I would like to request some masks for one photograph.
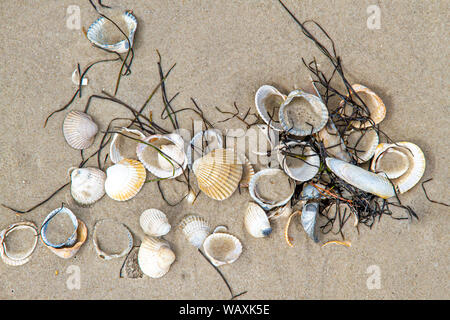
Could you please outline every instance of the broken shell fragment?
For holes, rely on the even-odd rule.
[[[307,144],[302,142],[291,141],[286,143],[281,143],[277,148],[277,155],[280,165],[283,169],[292,179],[303,182],[311,180],[318,172],[320,165],[320,159],[317,153]]]
[[[80,76],[78,68],[75,68],[75,69],[72,74],[72,76],[71,78],[73,83],[78,86],[80,85]],[[81,84],[82,86],[86,86],[88,83],[88,79],[85,77],[84,76]]]
[[[165,235],[170,231],[171,227],[169,223],[166,215],[161,211],[157,209],[147,209],[141,214],[140,219],[140,225],[144,232],[148,235],[158,237]]]
[[[71,246],[66,246],[58,248],[53,248],[55,247],[48,246],[44,243],[45,246],[51,251],[58,256],[64,259],[69,259],[73,257],[79,250],[86,240],[88,235],[88,231],[86,226],[82,220],[78,219],[77,237],[76,240],[75,244]]]
[[[345,139],[347,148],[352,155],[353,155],[358,163],[362,163],[366,162],[372,158],[378,145],[379,141],[378,133],[372,128],[357,130],[353,129],[345,134]]]
[[[97,255],[101,258],[105,260],[109,260],[122,257],[129,253],[133,246],[133,237],[127,226],[112,219],[103,219],[97,221],[94,226],[93,235],[93,242]],[[117,224],[121,231],[125,233],[127,237],[127,247],[119,253],[108,253],[101,249],[97,235],[98,227],[106,222],[112,222]]]
[[[138,260],[139,266],[143,272],[143,273],[152,278],[160,278],[166,274],[169,270],[171,265],[175,260],[175,253],[171,249],[167,241],[158,238],[152,237],[145,237],[142,242],[138,254]]]
[[[49,213],[43,222],[40,233],[43,243],[47,246],[55,248],[68,247],[73,246],[77,239],[78,220],[71,210],[63,206],[60,208],[58,208]],[[63,241],[59,241],[56,243],[52,243],[47,235],[48,227],[51,222],[56,216],[62,214],[67,215],[71,222],[73,231],[70,232],[71,236],[64,236],[67,238]]]
[[[138,261],[138,253],[139,249],[138,247],[134,247],[127,256],[120,271],[120,278],[136,279],[141,278],[142,278],[144,274],[143,273],[139,266]]]
[[[268,85],[264,85],[258,89],[255,95],[255,105],[258,113],[265,123],[269,125],[273,129],[282,132],[283,128],[279,121],[279,109],[282,103],[286,100],[286,96],[278,91],[275,87]]]
[[[331,118],[330,118],[324,128],[317,133],[317,137],[320,142],[322,142],[327,153],[331,156],[347,162],[351,162],[351,158],[345,145],[343,140]]]
[[[242,251],[242,245],[238,238],[230,234],[221,232],[217,232],[208,236],[203,243],[203,247],[205,254],[209,259],[215,266],[220,266],[226,264],[230,264],[238,259]]]
[[[3,262],[8,265],[13,266],[19,266],[24,264],[30,261],[32,255],[37,245],[38,239],[38,231],[36,226],[33,222],[23,221],[25,222],[20,222],[9,225],[8,227],[0,232],[0,255]],[[8,247],[6,244],[8,235],[17,230],[30,230],[33,234],[34,237],[32,245],[29,249],[22,252],[14,253],[8,251]]]
[[[136,160],[128,159],[124,159],[106,170],[107,177],[105,183],[105,190],[108,196],[117,201],[125,201],[134,197],[140,190],[145,183],[146,173],[145,169],[142,163]]]
[[[71,194],[75,201],[81,205],[90,205],[101,199],[105,193],[105,186],[106,174],[102,170],[92,167],[86,168],[79,168],[72,171],[71,176]]]
[[[134,139],[145,140],[145,135],[138,130],[122,127],[119,132],[114,134],[111,141],[109,157],[114,164],[124,159],[132,159],[137,160],[136,149],[139,142]]]
[[[291,134],[298,136],[307,136],[319,132],[326,124],[328,120],[328,109],[321,99],[314,95],[305,92],[301,90],[294,90],[289,94],[287,98],[282,104],[279,111],[279,116],[281,124],[284,130]]]
[[[223,148],[223,143],[222,134],[216,129],[207,129],[209,130],[201,131],[194,135],[186,149],[186,155],[189,165],[190,170],[194,162],[198,159],[208,154],[214,150]]]
[[[253,167],[249,160],[245,157],[244,157],[242,178],[241,179],[239,185],[242,188],[247,188],[252,177],[254,176],[255,172]]]
[[[184,217],[180,223],[179,226],[188,241],[195,247],[200,248],[207,236],[211,233],[211,229],[208,223],[203,217],[195,215],[189,215]]]
[[[87,148],[91,146],[94,141],[96,135],[98,131],[98,127],[90,115],[79,111],[72,111],[67,114],[64,120],[63,125],[63,134],[66,141],[71,147],[75,149],[82,150]]]
[[[133,45],[134,37],[137,26],[137,21],[134,15],[130,11],[126,11],[121,16],[122,21],[118,22],[118,25],[121,26],[122,31],[127,35],[128,39],[125,39],[125,34],[124,36],[118,27],[104,17],[103,16],[99,18],[91,25],[87,31],[87,38],[95,45],[108,51],[111,51],[119,53],[126,53]]]
[[[254,237],[259,238],[268,236],[272,231],[269,220],[264,210],[256,204],[252,202],[250,202],[244,217],[244,224],[247,231]]]
[[[328,157],[326,160],[326,164],[333,173],[348,183],[362,190],[376,195],[385,199],[395,196],[394,187],[387,178],[365,170],[361,168],[338,159]]]
[[[318,239],[316,227],[316,223],[319,210],[319,203],[315,202],[310,202],[312,203],[306,203],[303,207],[301,215],[301,222],[303,227],[305,231],[311,239],[316,242],[320,241]]]

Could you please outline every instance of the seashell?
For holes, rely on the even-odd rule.
[[[66,141],[72,148],[82,150],[87,148],[91,146],[94,141],[96,135],[98,131],[98,127],[90,115],[79,111],[72,111],[67,114],[63,123],[63,134]]]
[[[320,165],[320,158],[314,150],[308,145],[302,142],[291,141],[286,143],[282,142],[277,148],[277,155],[280,165],[291,178],[298,181],[307,181],[312,179],[318,172]],[[305,159],[296,158],[296,155],[297,155]]]
[[[319,241],[318,239],[316,227],[316,223],[319,210],[319,203],[315,202],[311,202],[313,203],[306,203],[303,207],[301,217],[301,222],[303,227],[305,231],[311,239],[313,239],[316,243]]]
[[[164,240],[152,237],[145,237],[142,242],[138,254],[138,260],[139,266],[143,272],[143,273],[152,278],[160,278],[166,274],[169,270],[171,265],[175,260],[175,254],[171,249],[168,243]]]
[[[282,218],[288,218],[292,213],[293,211],[290,202],[288,202],[288,203],[281,207],[279,207],[275,210],[274,210],[268,215],[268,219],[270,220],[274,220]]]
[[[193,171],[196,177],[199,188],[209,197],[216,200],[223,200],[229,198],[237,188],[242,177],[243,167],[241,163],[232,149],[216,149],[205,156],[195,161],[193,165]]]
[[[8,265],[13,266],[19,266],[24,264],[30,261],[32,255],[37,245],[38,237],[38,231],[36,226],[33,222],[23,221],[25,222],[20,222],[9,225],[8,227],[0,232],[0,256],[3,262]],[[23,229],[31,230],[35,236],[34,241],[31,247],[26,251],[13,254],[9,252],[6,244],[6,240],[9,234],[15,230],[20,230]]]
[[[94,203],[99,200],[104,196],[105,192],[105,186],[106,174],[102,170],[92,167],[86,168],[78,168],[72,171],[71,176],[71,194],[76,202],[82,205],[89,205]]]
[[[258,89],[255,95],[255,105],[258,113],[265,123],[269,125],[273,129],[277,131],[283,131],[283,128],[278,119],[279,113],[276,109],[280,107],[282,103],[286,100],[286,96],[278,91],[275,87],[268,85],[264,85]]]
[[[130,252],[133,247],[133,237],[130,231],[126,225],[118,222],[113,219],[103,219],[97,221],[94,225],[93,238],[93,242],[97,255],[101,258],[105,260],[110,260],[122,257],[126,255]],[[110,221],[116,223],[121,229],[121,231],[125,233],[128,239],[128,243],[125,249],[118,253],[108,253],[101,249],[98,239],[97,234],[98,227],[106,221]]]
[[[145,139],[145,135],[138,130],[122,127],[119,132],[114,134],[110,146],[110,151],[109,156],[111,160],[114,164],[124,159],[132,159],[137,160],[136,149],[139,142],[130,138],[128,138],[122,135],[123,134],[133,138],[142,140]]]
[[[107,177],[105,183],[105,190],[108,196],[117,201],[125,201],[134,197],[140,190],[145,183],[146,175],[145,169],[142,163],[136,160],[128,159],[124,159],[106,170]]]
[[[256,204],[252,202],[250,202],[246,211],[244,219],[244,224],[247,231],[254,237],[258,238],[268,236],[272,231],[269,220],[264,210]]]
[[[365,103],[370,113],[370,118],[374,124],[378,124],[385,118],[386,112],[386,108],[381,98],[377,95],[371,90],[364,86],[359,84],[355,84],[351,87]],[[360,123],[362,122],[357,120],[352,120],[351,123],[353,127],[358,128],[367,128],[372,126],[372,124],[369,120],[364,123]],[[349,105],[348,107],[344,106],[345,101],[343,99],[340,104],[342,114],[345,116],[351,116],[352,109]],[[355,102],[363,107],[362,114],[369,117],[364,107],[360,101],[357,97],[352,97]]]
[[[392,182],[400,193],[404,193],[416,185],[422,177],[425,171],[426,163],[425,157],[421,149],[415,144],[408,142],[400,142],[392,144],[382,143],[376,149],[374,157],[371,166],[371,170],[378,173],[380,175],[386,175]]]
[[[194,190],[190,189],[189,188],[188,194],[186,196],[186,200],[189,204],[193,204],[195,201],[197,197],[197,195]]]
[[[65,246],[60,248],[56,248],[49,246],[48,246],[44,243],[45,246],[51,251],[58,256],[64,259],[69,259],[73,257],[79,250],[86,240],[88,235],[88,230],[84,222],[79,219],[78,220],[77,236],[75,244],[71,246]]]
[[[220,131],[213,129],[202,131],[194,135],[186,149],[186,156],[188,160],[188,164],[190,169],[192,169],[192,165],[198,158],[208,154],[209,153],[214,150],[223,148],[223,140]]]
[[[378,133],[372,128],[367,128],[369,129],[355,130],[353,129],[345,134],[345,141],[349,152],[353,154],[356,159],[358,163],[362,163],[366,162],[372,158],[378,145],[379,141]]]
[[[127,256],[124,262],[120,271],[120,278],[124,278],[133,279],[143,278],[144,275],[142,271],[139,266],[138,259],[138,255],[139,247],[133,247],[133,248]]]
[[[291,134],[299,136],[307,136],[319,132],[326,124],[328,120],[328,110],[326,106],[319,97],[305,92],[301,90],[293,90],[288,96],[281,106],[279,112],[279,116],[281,124],[284,130]],[[299,103],[299,100],[306,100],[306,103]]]
[[[321,194],[317,188],[312,185],[308,183],[309,184],[304,184],[301,194],[301,198],[304,200],[310,200],[324,198]]]
[[[276,207],[286,204],[291,198],[295,189],[295,184],[281,169],[264,169],[255,174],[251,180],[249,186],[249,192],[253,200],[265,210],[269,210]]]
[[[145,138],[143,141],[152,145],[152,146],[142,143],[138,144],[136,151],[138,158],[144,165],[146,169],[158,178],[174,178],[182,174],[187,165],[187,159],[184,150],[184,142],[181,136],[177,134],[168,134],[166,135],[153,135]]]
[[[387,178],[365,170],[361,168],[338,159],[328,157],[326,159],[326,163],[333,173],[348,183],[362,190],[376,195],[385,199],[395,196],[394,187]]]
[[[40,232],[41,238],[43,242],[46,246],[49,246],[54,248],[69,247],[75,244],[77,239],[78,220],[71,210],[63,206],[60,208],[58,208],[49,213],[42,224],[41,230]],[[64,241],[56,244],[49,241],[47,237],[47,230],[49,222],[59,214],[66,214],[70,219],[72,223],[73,227],[73,231],[71,235]]]
[[[215,266],[220,266],[226,264],[230,264],[238,259],[242,251],[242,245],[239,239],[232,235],[227,233],[218,232],[210,235],[206,238],[203,244],[204,253]]]
[[[317,137],[319,141],[323,143],[327,153],[331,156],[347,162],[349,162],[352,160],[345,145],[343,140],[331,118],[330,118],[327,123],[325,127],[317,133]]]
[[[188,215],[181,221],[179,226],[185,236],[190,243],[199,249],[201,247],[204,241],[211,231],[210,227],[207,222],[203,217],[195,215]]]
[[[75,69],[72,74],[72,78],[71,76],[72,81],[75,85],[79,86],[80,82],[80,76],[78,68],[75,68]],[[88,79],[85,77],[84,76],[81,84],[82,86],[86,86],[88,83]]]
[[[101,48],[118,53],[126,53],[133,45],[134,37],[137,26],[137,21],[134,15],[129,10],[120,15],[126,28],[121,27],[122,31],[128,35],[128,41],[125,37],[120,31],[120,30],[104,17],[99,18],[91,25],[87,31],[87,37],[92,43]],[[119,36],[124,40],[114,39],[114,34],[121,35]]]
[[[157,237],[165,235],[170,231],[171,227],[169,223],[166,215],[161,211],[157,209],[147,209],[141,214],[140,219],[140,225],[144,232],[149,235]]]
[[[244,156],[244,159],[242,167],[243,168],[242,177],[239,184],[240,187],[247,188],[252,177],[254,176],[255,172],[253,167],[249,160]]]

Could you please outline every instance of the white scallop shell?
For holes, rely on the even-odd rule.
[[[94,203],[99,200],[104,196],[105,192],[105,186],[106,174],[101,170],[97,168],[91,167],[86,168],[79,168],[72,171],[71,176],[71,194],[75,201],[82,205],[89,205]]]
[[[160,278],[168,272],[176,257],[174,252],[172,251],[168,242],[158,238],[150,237],[145,237],[142,242],[138,254],[138,260],[139,266],[143,272],[143,273],[152,278]]]
[[[26,221],[20,222],[9,225],[8,227],[0,232],[0,256],[3,262],[8,265],[13,266],[19,266],[24,264],[30,261],[32,255],[37,245],[38,239],[38,232],[35,224],[31,222]],[[26,251],[13,254],[9,253],[5,242],[7,237],[9,233],[16,229],[18,230],[23,229],[27,229],[31,230],[34,234],[35,238],[33,243],[31,247]]]
[[[170,231],[171,227],[169,223],[166,215],[161,211],[157,209],[147,209],[141,214],[140,219],[140,225],[144,232],[149,235],[157,237],[165,235]]]
[[[98,131],[98,127],[90,115],[79,111],[72,111],[67,114],[63,123],[63,134],[66,141],[72,148],[82,150],[87,148],[92,145],[93,142]]]
[[[188,241],[193,245],[198,248],[200,248],[207,236],[211,233],[211,229],[207,222],[203,217],[195,215],[187,215],[180,223],[180,228]]]
[[[269,220],[264,210],[256,204],[252,202],[250,202],[246,211],[244,218],[244,224],[246,229],[252,236],[257,238],[264,237],[268,236],[272,231]]]
[[[331,118],[330,118],[324,128],[317,133],[317,137],[319,141],[323,143],[327,153],[331,156],[347,162],[349,162],[352,160],[349,154],[344,142]]]
[[[219,130],[215,129],[207,129],[209,130],[201,131],[194,135],[189,144],[186,148],[186,156],[188,160],[188,164],[190,169],[192,169],[192,164],[198,159],[211,152],[216,149],[221,149],[223,146],[223,142],[222,135]],[[205,145],[202,144],[205,143]]]
[[[242,245],[238,238],[228,233],[217,232],[208,236],[203,243],[203,247],[205,254],[215,266],[218,266],[226,264],[230,264],[237,260],[242,252]]]
[[[283,169],[292,179],[303,182],[311,180],[318,172],[320,165],[320,158],[318,155],[310,146],[303,142],[290,141],[286,143],[282,142],[277,148],[277,155],[280,165]],[[304,159],[297,159],[293,156],[283,154],[286,152],[296,154],[306,158]]]
[[[139,161],[130,159],[124,159],[106,170],[107,177],[105,183],[105,190],[109,197],[118,201],[125,201],[134,197],[140,190],[145,183],[146,173],[144,166]]]
[[[286,100],[286,96],[278,91],[275,87],[268,85],[264,85],[258,89],[255,95],[255,105],[258,112],[263,121],[275,130],[279,131],[283,131],[283,126],[278,122],[280,121],[275,121],[270,117],[269,112],[273,112],[268,109],[274,109],[279,108],[284,101]],[[273,117],[277,120],[278,113],[275,109]],[[280,104],[275,100],[278,99]]]
[[[366,162],[372,158],[379,143],[379,139],[378,134],[373,128],[366,128],[368,129],[357,130],[353,129],[345,133],[345,140],[348,151],[353,154],[358,163],[362,163]]]
[[[317,234],[316,225],[317,218],[319,211],[319,203],[315,202],[311,202],[313,203],[307,203],[303,205],[301,217],[301,222],[304,229],[310,238],[316,242],[318,242],[318,238]]]
[[[113,163],[117,163],[124,159],[133,159],[137,160],[136,149],[139,142],[130,138],[123,136],[122,134],[129,136],[135,139],[145,139],[145,135],[138,130],[122,127],[119,132],[114,134],[110,146],[110,150],[109,157]],[[131,154],[128,150],[132,150]]]

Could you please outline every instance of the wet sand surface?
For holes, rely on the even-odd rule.
[[[0,299],[229,299],[228,290],[216,272],[185,239],[175,226],[185,214],[194,213],[204,216],[212,226],[226,225],[243,243],[243,253],[235,263],[220,268],[236,292],[247,290],[246,299],[424,299],[449,298],[449,208],[427,201],[419,184],[401,197],[402,202],[414,208],[421,220],[398,221],[385,216],[370,229],[360,226],[360,233],[350,232],[351,248],[335,245],[321,247],[308,238],[296,218],[290,229],[294,248],[288,247],[283,238],[284,220],[272,222],[273,232],[267,239],[253,239],[244,229],[243,216],[250,197],[245,189],[222,202],[214,201],[201,194],[193,206],[183,202],[173,208],[162,201],[156,183],[147,183],[133,200],[121,203],[106,196],[91,207],[80,207],[74,203],[67,188],[35,211],[19,216],[0,206],[0,228],[5,228],[11,223],[27,219],[39,226],[49,212],[65,203],[88,227],[89,237],[73,259],[67,260],[57,257],[40,242],[29,263],[16,268],[0,263]],[[161,54],[164,71],[177,62],[167,81],[168,97],[180,92],[172,103],[175,109],[193,107],[192,96],[218,129],[243,128],[243,123],[236,119],[220,123],[229,116],[220,114],[214,106],[234,113],[233,101],[244,114],[250,106],[255,113],[254,98],[256,90],[263,84],[273,85],[283,92],[309,87],[309,73],[301,62],[316,57],[326,71],[321,54],[303,34],[277,1],[172,1],[111,1],[107,4],[121,10],[132,9],[139,22],[135,43],[135,55],[131,75],[123,78],[117,96],[138,110],[159,80],[156,48]],[[377,1],[381,15],[380,30],[369,30],[367,25],[369,1],[285,1],[300,20],[314,19],[324,27],[335,41],[349,81],[368,86],[383,99],[388,111],[380,127],[395,141],[410,141],[421,147],[428,161],[423,179],[435,178],[425,186],[431,198],[450,203],[447,187],[449,180],[448,162],[449,154],[448,47],[444,43],[449,37],[447,1]],[[80,153],[67,145],[62,134],[62,123],[66,112],[54,115],[43,129],[43,124],[49,113],[67,103],[77,89],[70,77],[79,62],[82,68],[95,61],[115,57],[92,46],[80,30],[67,28],[68,8],[75,1],[19,1],[5,0],[0,2],[0,57],[0,129],[0,202],[23,209],[35,205],[69,180],[67,170],[81,162]],[[92,241],[94,221],[105,218],[113,218],[126,224],[133,232],[136,245],[143,234],[139,226],[139,215],[147,208],[158,208],[166,214],[173,228],[166,237],[176,254],[176,260],[167,274],[161,279],[119,279],[119,272],[124,258],[106,261],[97,257]],[[71,110],[83,110],[90,95],[113,91],[121,62],[110,62],[94,66],[88,74],[89,84],[71,106]],[[129,111],[113,102],[92,100],[90,113],[102,132],[113,117],[130,117]],[[159,91],[150,104],[154,121],[166,129],[172,129],[170,119],[160,120],[163,105]],[[183,184],[173,181],[162,181],[161,186],[173,203],[182,197]],[[98,17],[87,0],[80,4],[81,26],[86,29]],[[80,267],[80,289],[69,290],[66,284],[72,265]],[[178,115],[179,125],[190,130],[197,115],[188,111]],[[378,269],[380,278],[380,289],[370,289],[366,283],[373,274]],[[100,142],[98,136],[93,146],[85,151],[85,156],[93,153]],[[91,159],[88,165],[97,166],[96,159]],[[174,186],[182,191],[169,192]]]

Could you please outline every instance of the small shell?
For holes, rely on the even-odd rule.
[[[187,159],[184,150],[184,142],[181,136],[177,134],[169,134],[167,135],[153,135],[146,138],[143,141],[152,145],[152,146],[143,143],[139,143],[136,151],[138,158],[144,165],[146,169],[158,178],[175,178],[182,174],[187,165]],[[162,151],[164,155],[160,155]]]
[[[38,231],[35,224],[31,222],[25,221],[24,222],[20,222],[9,225],[8,227],[0,232],[0,255],[4,263],[11,266],[19,266],[24,264],[30,261],[32,255],[37,245],[38,237]],[[35,237],[32,246],[27,250],[23,252],[13,254],[8,252],[6,241],[8,234],[16,229],[18,230],[23,229],[28,229],[32,231]]]
[[[308,145],[302,142],[291,141],[286,143],[281,143],[277,148],[277,155],[280,165],[284,170],[292,179],[303,182],[311,180],[318,172],[320,165],[320,159],[316,152]],[[297,155],[305,159],[296,158]]]
[[[209,197],[216,200],[223,200],[229,198],[237,188],[242,177],[243,167],[241,163],[238,159],[233,150],[229,149],[216,149],[205,156],[195,161],[193,165],[193,171],[196,177],[199,188]]]
[[[157,237],[165,235],[170,231],[171,227],[169,223],[166,215],[161,211],[157,209],[147,209],[141,214],[140,219],[140,225],[144,232],[149,235]]]
[[[102,170],[92,167],[86,168],[79,168],[72,171],[71,176],[71,194],[75,201],[82,205],[90,205],[101,199],[105,193],[105,186],[106,174]]]
[[[207,222],[203,217],[195,215],[188,215],[181,221],[179,226],[185,236],[190,243],[199,249],[201,247],[204,241],[211,231],[210,227]]]
[[[186,200],[189,204],[193,204],[195,201],[197,197],[197,195],[194,190],[190,189],[188,192],[188,194],[186,196]]]
[[[349,152],[353,154],[356,159],[358,163],[362,163],[366,162],[372,158],[374,154],[379,142],[379,138],[377,133],[372,127],[367,129],[357,130],[353,129],[346,133],[345,134],[345,139]]]
[[[323,198],[318,189],[312,185],[308,183],[309,184],[304,184],[301,194],[301,198],[304,200],[310,200]]]
[[[75,85],[79,86],[80,79],[80,75],[78,71],[78,67],[77,69],[76,67],[72,74],[72,78],[71,76],[72,81]],[[83,77],[83,80],[81,84],[82,86],[86,86],[88,83],[88,79],[85,77]]]
[[[261,206],[265,211],[286,204],[291,198],[295,190],[295,184],[281,169],[264,169],[255,174],[251,180],[249,186],[249,192],[254,201]]]
[[[365,170],[359,167],[335,158],[326,158],[326,164],[338,177],[350,184],[362,190],[376,195],[385,199],[395,196],[394,188],[388,179],[384,177]]]
[[[258,89],[255,95],[255,105],[258,112],[263,121],[275,130],[279,131],[283,131],[283,128],[279,121],[278,117],[279,113],[276,109],[280,108],[281,104],[286,100],[286,96],[278,91],[277,89],[272,86],[268,85],[264,85]]]
[[[205,254],[215,266],[218,266],[226,264],[230,264],[238,259],[242,251],[242,245],[240,241],[234,236],[226,233],[218,232],[210,235],[206,238],[203,244],[203,247]]]
[[[44,244],[48,249],[58,256],[64,259],[69,259],[73,257],[79,250],[86,240],[88,235],[88,231],[86,226],[84,222],[79,219],[78,218],[77,238],[76,242],[74,245],[66,247],[56,248]]]
[[[425,157],[421,149],[415,144],[408,142],[399,142],[394,144],[380,144],[377,148],[372,162],[371,169],[381,175],[387,174],[390,179],[393,179],[392,182],[400,193],[405,193],[417,184],[424,174],[426,163]],[[394,167],[392,167],[392,160],[396,162]],[[394,159],[388,159],[394,154]],[[404,155],[400,155],[401,152]]]
[[[105,190],[109,197],[118,201],[125,201],[134,197],[140,190],[145,183],[146,175],[145,168],[140,161],[128,159],[124,159],[106,170],[107,177],[105,183]]]
[[[253,167],[249,160],[245,157],[244,158],[243,171],[241,180],[239,184],[240,187],[243,188],[247,188],[252,177],[254,176],[255,172]]]
[[[269,220],[264,210],[256,204],[252,202],[250,202],[246,211],[244,219],[244,224],[247,231],[254,237],[258,238],[268,236],[272,231]]]
[[[308,236],[316,242],[318,242],[318,238],[317,234],[316,225],[317,218],[319,211],[319,203],[315,202],[311,202],[313,203],[308,203],[303,206],[301,217],[301,222],[304,229]]]
[[[201,131],[194,135],[189,144],[186,148],[186,156],[188,160],[188,164],[190,169],[192,169],[192,164],[198,159],[214,150],[223,148],[223,143],[222,134],[216,129],[208,129],[210,130]]]
[[[43,222],[40,233],[43,243],[48,246],[56,248],[67,247],[74,245],[76,242],[77,238],[78,220],[71,210],[63,206],[63,207],[56,209],[49,213]],[[48,225],[53,218],[59,214],[66,214],[70,219],[72,223],[73,227],[73,231],[71,235],[64,241],[60,243],[55,244],[50,242],[47,237],[47,231]]]
[[[327,125],[318,132],[317,135],[318,140],[323,143],[327,153],[331,156],[347,162],[351,162],[351,158],[345,145],[343,140],[340,135],[338,130],[333,122],[330,117],[327,123]]]
[[[127,40],[117,27],[113,26],[113,24],[105,18],[103,17],[98,18],[89,28],[87,31],[87,38],[93,43],[97,46],[107,50],[119,53],[124,53],[128,51],[131,45],[132,48],[133,46],[134,37],[137,26],[137,21],[134,15],[129,11],[125,11],[121,16],[126,26],[126,29],[122,28],[120,29],[127,34],[129,41]],[[123,40],[117,42],[116,40],[112,38],[113,33],[120,35]]]
[[[291,134],[299,136],[305,136],[313,134],[320,131],[326,124],[328,120],[328,109],[321,99],[314,95],[305,92],[301,90],[294,90],[289,94],[287,98],[281,106],[279,113],[280,122],[284,130]],[[298,104],[298,100],[306,100],[306,103]]]
[[[94,224],[93,237],[93,243],[97,254],[100,258],[105,260],[109,260],[122,257],[128,254],[131,250],[133,246],[133,241],[134,243],[133,237],[130,231],[126,225],[118,222],[113,219],[103,219],[98,221]],[[122,230],[126,235],[128,239],[128,243],[125,249],[118,253],[108,253],[101,249],[97,236],[98,227],[106,221],[110,221],[117,224]]]
[[[141,269],[146,275],[152,278],[160,278],[166,274],[169,270],[171,265],[175,260],[175,253],[171,249],[169,245],[166,241],[157,238],[151,237],[145,237],[141,244],[138,254],[138,262]]]
[[[96,135],[98,131],[98,127],[90,115],[79,111],[71,111],[66,115],[63,125],[63,134],[67,143],[74,149],[82,150],[87,148],[91,146],[94,141]]]
[[[114,134],[110,146],[110,151],[109,155],[111,160],[114,164],[124,159],[132,159],[137,160],[136,149],[139,142],[134,139],[139,139],[141,140],[145,139],[145,135],[138,130],[130,129],[122,127],[119,132]],[[133,139],[129,138],[125,137],[124,135],[134,138]]]

